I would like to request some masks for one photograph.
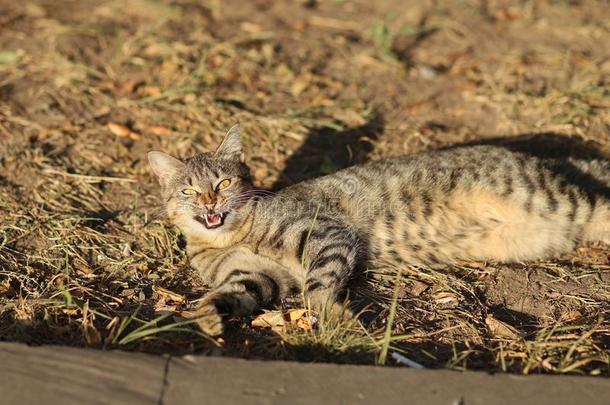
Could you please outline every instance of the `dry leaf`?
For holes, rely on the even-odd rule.
[[[148,130],[155,135],[160,136],[169,136],[173,135],[173,131],[166,127],[162,126],[150,126],[149,125]]]
[[[140,95],[151,97],[156,97],[160,95],[161,95],[161,91],[158,87],[150,86],[142,86],[137,89],[137,93]]]
[[[458,300],[454,293],[448,292],[439,292],[437,293],[436,293],[431,296],[435,301],[438,304],[443,305],[449,307],[454,307],[458,305]]]
[[[127,257],[131,256],[132,252],[131,242],[127,242],[124,246],[122,253],[123,257]]]
[[[312,316],[305,316],[300,318],[295,322],[295,326],[300,329],[307,331],[311,331],[316,323],[318,319]]]
[[[468,267],[478,269],[483,269],[486,267],[484,262],[466,261],[462,260],[458,260],[457,263],[459,265],[464,267]]]
[[[571,310],[566,313],[562,314],[561,319],[564,322],[571,322],[576,320],[582,317],[582,313],[580,311],[576,310]]]
[[[353,127],[360,126],[364,125],[367,121],[362,115],[353,110],[339,110],[334,112],[333,117],[337,120],[342,122],[349,127]]]
[[[596,264],[600,264],[604,265],[610,263],[610,255],[606,249],[602,249],[594,247],[582,247],[577,249],[577,251],[579,258],[587,263]]]
[[[429,285],[423,282],[416,280],[412,280],[411,294],[414,296],[419,296],[425,291],[429,288]]]
[[[307,310],[305,309],[296,309],[288,312],[287,317],[290,322],[293,323],[297,321],[305,315],[307,314]]]
[[[166,301],[165,297],[162,296],[156,301],[155,306],[155,311],[159,311],[161,307],[162,308],[166,306]]]
[[[141,140],[142,136],[128,128],[127,126],[120,124],[109,122],[107,125],[110,131],[115,135],[119,137],[125,138],[129,138],[135,140]]]
[[[498,320],[492,316],[488,315],[485,320],[486,325],[494,337],[503,338],[518,339],[519,335],[516,329],[509,325],[503,322]]]
[[[240,29],[243,31],[253,33],[257,33],[261,31],[262,30],[260,26],[254,23],[248,22],[249,21],[245,21],[240,23]]]
[[[359,31],[361,27],[359,23],[355,21],[345,20],[325,17],[314,15],[309,18],[308,22],[311,26],[318,27],[324,29],[328,29],[342,31]]]
[[[155,313],[164,313],[169,312],[173,313],[177,312],[178,308],[178,305],[166,305],[158,306],[160,305],[155,305]]]
[[[254,328],[270,328],[272,329],[280,327],[282,330],[285,325],[284,315],[279,311],[268,311],[258,316],[252,320],[251,325]]]
[[[299,78],[294,81],[291,86],[290,89],[291,94],[296,97],[300,95],[309,85],[309,81],[307,80],[301,79]]]
[[[161,300],[170,301],[177,303],[183,303],[185,302],[185,298],[184,296],[166,289],[162,287],[158,286],[154,286],[153,289],[160,297]]]
[[[283,314],[281,311],[269,311],[260,315],[253,320],[251,324],[253,328],[270,328],[275,331],[281,332],[291,327],[306,330],[311,330],[317,321],[317,318],[313,312],[305,309],[295,309]]]
[[[134,91],[138,85],[142,84],[142,81],[133,79],[131,79],[117,84],[116,89],[116,93],[119,95],[126,95],[134,92]]]
[[[10,298],[14,296],[15,295],[15,291],[8,280],[3,280],[0,284],[0,296],[7,297],[5,298]]]
[[[82,266],[77,269],[77,272],[85,276],[90,276],[94,275],[94,270],[87,266]]]

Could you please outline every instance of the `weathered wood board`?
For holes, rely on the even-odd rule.
[[[0,343],[0,404],[104,404],[156,404],[159,400],[164,379],[167,359],[162,357],[123,352],[109,352],[69,348],[57,346],[30,347],[20,344]]]
[[[380,403],[385,405],[394,404],[492,405],[497,404],[610,404],[610,379],[585,377],[493,375],[474,372],[456,372],[445,370],[422,370],[326,364],[305,364],[286,362],[267,362],[193,356],[177,358],[113,351],[100,351],[52,346],[33,347],[12,343],[0,343],[0,404],[166,404],[337,404]]]

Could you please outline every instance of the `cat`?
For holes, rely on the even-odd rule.
[[[597,241],[610,243],[610,163],[602,160],[544,160],[498,146],[467,146],[369,162],[287,187],[275,194],[254,189],[244,157],[239,127],[234,125],[214,152],[200,153],[183,162],[162,152],[153,151],[148,154],[149,163],[161,184],[169,218],[185,236],[190,264],[212,288],[194,314],[201,329],[212,336],[223,333],[223,322],[229,317],[250,315],[256,310],[270,306],[282,297],[301,292],[307,304],[322,313],[344,311],[341,301],[347,282],[354,273],[376,263],[403,265],[444,266],[460,260],[513,262],[551,257],[570,250],[579,243]]]

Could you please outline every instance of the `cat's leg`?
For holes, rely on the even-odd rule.
[[[305,304],[316,310],[322,315],[334,314],[339,315],[350,315],[349,310],[343,306],[340,298],[361,257],[359,257],[359,241],[355,232],[349,228],[334,225],[331,231],[322,227],[313,231],[303,250],[304,266],[305,275],[303,289]]]
[[[610,245],[610,161],[604,160],[584,160],[570,159],[570,162],[578,171],[574,173],[570,173],[583,188],[587,190],[588,196],[584,199],[591,204],[591,211],[588,220],[583,229],[583,240],[587,242],[595,242],[600,241]]]
[[[610,201],[604,200],[598,200],[593,208],[590,218],[583,231],[583,239],[587,242],[595,242],[599,241],[610,245]]]
[[[296,286],[296,281],[289,275],[288,270],[270,259],[257,255],[245,248],[239,248],[227,252],[225,258],[220,258],[218,268],[214,269],[214,278],[211,282],[214,288],[202,301],[198,308],[191,316],[205,333],[215,337],[223,332],[223,322],[226,318],[248,316],[258,309],[270,306]]]

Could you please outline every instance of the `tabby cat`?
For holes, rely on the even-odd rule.
[[[228,317],[248,315],[260,308],[267,307],[286,295],[302,292],[307,303],[322,312],[341,310],[341,296],[351,275],[359,269],[378,262],[430,266],[447,265],[459,259],[480,261],[491,260],[510,262],[549,257],[572,249],[577,243],[593,241],[610,242],[610,165],[607,161],[544,160],[496,146],[467,146],[410,156],[385,159],[347,168],[336,173],[297,184],[273,194],[254,189],[244,155],[238,126],[233,126],[215,152],[197,154],[183,162],[164,153],[153,151],[148,154],[149,161],[162,186],[168,216],[185,236],[190,264],[213,289],[203,300],[195,314],[201,329],[211,335],[223,333],[223,321]]]

